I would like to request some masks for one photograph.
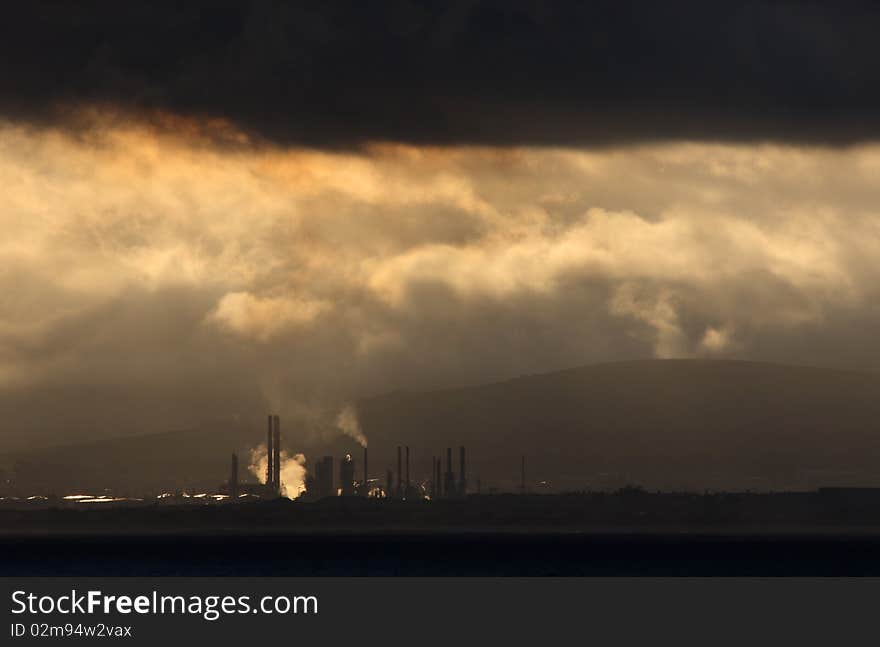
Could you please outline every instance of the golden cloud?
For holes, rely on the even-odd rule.
[[[144,370],[161,372],[156,358],[196,339],[250,339],[302,357],[303,373],[332,383],[342,375],[367,382],[391,387],[416,372],[442,380],[472,381],[476,360],[454,360],[483,345],[485,370],[490,375],[631,355],[636,347],[659,357],[767,353],[773,337],[795,330],[833,331],[836,317],[872,318],[880,250],[880,146],[833,149],[768,145],[665,143],[597,150],[418,147],[378,143],[359,151],[335,152],[256,146],[228,124],[183,123],[170,117],[148,124],[91,115],[97,126],[79,136],[0,123],[0,289],[0,377],[8,382],[79,374],[84,357],[111,353],[135,315],[71,324],[117,303],[183,294],[194,312],[164,311],[174,332],[156,343]],[[287,365],[255,349],[251,357],[236,359],[253,367],[279,362],[270,372],[285,381]],[[513,330],[530,329],[528,353]]]

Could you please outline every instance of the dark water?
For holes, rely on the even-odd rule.
[[[709,576],[839,576],[880,575],[880,536],[786,535],[741,536],[661,534],[644,535],[498,534],[314,535],[226,536],[7,537],[0,538],[0,575],[229,576]]]

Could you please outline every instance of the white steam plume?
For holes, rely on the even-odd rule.
[[[298,497],[305,491],[305,482],[307,474],[305,454],[299,453],[291,455],[283,449],[280,453],[281,464],[280,468],[281,482],[281,495],[292,500]],[[250,450],[250,463],[248,467],[249,472],[258,478],[261,483],[265,483],[268,463],[267,446],[263,443]]]
[[[341,410],[336,419],[336,425],[341,431],[352,438],[363,447],[367,448],[367,439],[362,430],[358,419],[357,412],[354,406],[349,404]]]

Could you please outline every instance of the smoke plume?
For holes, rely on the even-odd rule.
[[[280,453],[281,463],[280,471],[281,477],[281,495],[287,498],[294,499],[300,496],[305,490],[305,482],[307,474],[306,459],[303,453],[290,454],[283,449]],[[265,483],[268,463],[267,445],[263,443],[251,449],[250,454],[249,472],[257,478],[261,483]]]
[[[352,438],[363,447],[367,447],[367,439],[361,428],[355,407],[350,404],[342,409],[338,415],[336,421],[337,427],[344,433]]]

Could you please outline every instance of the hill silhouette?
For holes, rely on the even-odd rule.
[[[430,461],[419,448],[467,445],[473,474],[504,488],[514,487],[519,478],[519,455],[527,455],[527,479],[532,488],[545,479],[554,488],[615,487],[631,482],[658,488],[800,488],[833,485],[880,484],[880,374],[740,361],[688,360],[653,360],[602,364],[519,378],[484,386],[417,393],[396,393],[360,402],[361,422],[371,443],[382,445],[404,441],[416,446],[419,462]]]
[[[13,468],[18,483],[25,492],[63,494],[82,491],[95,492],[105,488],[131,495],[180,489],[197,489],[214,488],[227,477],[226,466],[233,451],[242,452],[241,477],[246,477],[245,438],[251,437],[253,445],[260,441],[259,437],[247,434],[237,427],[215,425],[210,427],[98,440],[15,453],[4,457],[2,463]]]
[[[587,366],[478,386],[420,392],[398,392],[359,401],[360,421],[370,443],[371,476],[384,478],[386,467],[396,467],[396,445],[410,445],[412,480],[429,478],[432,456],[444,456],[446,447],[453,447],[454,471],[458,471],[458,445],[468,447],[468,473],[470,488],[514,490],[520,482],[520,455],[526,455],[528,487],[535,492],[574,489],[613,489],[632,482],[653,489],[801,489],[832,485],[880,485],[880,374],[738,361],[682,360],[649,360]],[[133,493],[179,487],[214,487],[226,478],[230,452],[243,452],[263,439],[261,424],[199,429],[105,440],[18,453],[4,460],[15,464],[20,483],[61,493],[72,488],[125,487]],[[322,455],[351,451],[359,462],[358,446],[343,435],[325,445],[301,445],[294,424],[284,425],[286,446],[305,453],[310,462]]]

